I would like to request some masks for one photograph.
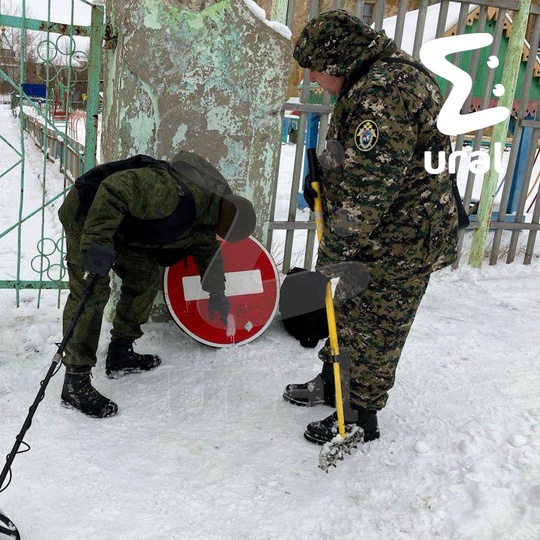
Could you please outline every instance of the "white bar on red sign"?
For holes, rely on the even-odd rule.
[[[264,290],[260,270],[248,270],[250,271],[225,272],[226,284],[225,293],[227,297],[256,294],[262,293]],[[199,276],[186,276],[182,278],[182,284],[184,293],[185,301],[191,301],[208,299],[210,294],[202,289]]]

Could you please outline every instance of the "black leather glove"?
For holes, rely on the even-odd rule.
[[[118,255],[117,251],[111,248],[94,243],[92,243],[86,254],[82,268],[84,272],[86,272],[103,277],[107,275],[111,269]]]
[[[217,311],[224,325],[227,325],[227,317],[229,313],[230,307],[230,303],[224,292],[211,292],[209,300],[209,315],[211,320],[213,320],[215,311],[216,313]]]
[[[311,209],[311,211],[315,210],[315,200],[317,197],[317,193],[311,185],[311,174],[307,173],[304,179],[304,184],[303,188],[304,192],[304,198],[308,204]]]
[[[316,191],[312,186],[312,180],[311,175],[309,172],[304,179],[303,190],[303,194],[306,201],[311,210],[314,211],[315,204],[314,200],[318,196]],[[319,186],[321,185],[319,182]]]

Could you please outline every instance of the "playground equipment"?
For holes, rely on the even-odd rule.
[[[53,103],[52,114],[54,121],[66,121],[68,116],[68,107],[67,103],[68,99],[68,95],[65,89],[55,88],[53,95]]]
[[[75,140],[79,140],[78,134],[84,134],[86,129],[86,112],[81,110],[75,110],[70,113],[68,120],[68,134],[71,138]],[[82,126],[82,129],[79,127]]]

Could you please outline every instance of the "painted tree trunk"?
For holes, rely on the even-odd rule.
[[[248,198],[254,203],[258,218],[255,236],[264,243],[270,214],[270,197],[281,140],[281,107],[285,99],[288,72],[292,50],[291,42],[270,28],[250,11],[243,0],[107,0],[109,20],[104,90],[102,161],[118,160],[140,153],[170,161],[179,150],[193,151],[205,157],[226,177],[235,192]],[[157,300],[152,313],[152,320],[169,319],[162,296]],[[112,320],[119,291],[118,283],[114,283],[111,298],[107,308],[107,319]]]
[[[255,236],[264,242],[269,216],[271,187],[277,162],[281,128],[280,111],[285,95],[291,52],[291,42],[270,28],[250,11],[243,0],[227,0],[220,2],[200,0],[108,0],[107,8],[110,15],[109,50],[104,85],[104,106],[102,152],[103,161],[122,159],[138,153],[144,153],[160,159],[171,159],[178,150],[194,151],[209,160],[229,181],[234,191],[252,200],[259,216]]]

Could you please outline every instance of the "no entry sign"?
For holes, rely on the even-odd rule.
[[[202,290],[199,276],[195,262],[191,256],[170,267],[165,270],[163,290],[168,309],[176,323],[187,333],[199,342],[215,347],[225,347],[249,342],[262,334],[272,321],[278,307],[279,285],[278,271],[269,253],[256,239],[250,237],[238,243],[221,242],[221,247],[226,279],[226,288],[225,293],[230,303],[230,311],[225,325],[217,313],[210,319],[208,293]]]

